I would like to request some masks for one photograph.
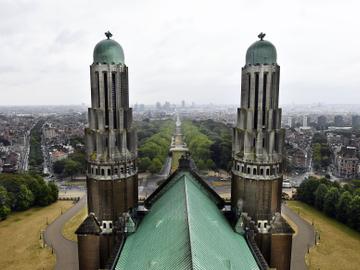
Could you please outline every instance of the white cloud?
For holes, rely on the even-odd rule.
[[[129,67],[131,103],[152,103],[159,101],[179,102],[184,99],[198,103],[237,103],[240,98],[240,76],[247,48],[256,40],[258,32],[267,32],[267,37],[278,49],[278,61],[281,67],[281,103],[357,103],[360,98],[360,77],[357,73],[360,69],[360,40],[357,34],[360,22],[357,12],[360,6],[356,1],[312,1],[308,0],[252,1],[227,0],[223,1],[196,0],[170,1],[165,0],[99,1],[39,1],[0,0],[0,104],[77,104],[90,101],[89,80],[89,66],[92,60],[92,50],[96,43],[104,37],[103,33],[108,30],[113,31],[114,37],[124,48],[126,62]]]

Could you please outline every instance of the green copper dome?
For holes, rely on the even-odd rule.
[[[259,40],[252,44],[248,49],[246,55],[246,65],[267,64],[276,64],[277,58],[277,54],[276,49],[274,45],[268,41],[262,39],[265,36],[260,34],[259,36],[262,40]]]
[[[111,39],[110,40],[111,34],[110,32],[108,37],[109,38],[101,41],[95,46],[93,54],[93,59],[94,63],[109,64],[124,64],[124,53],[122,48],[119,43]]]

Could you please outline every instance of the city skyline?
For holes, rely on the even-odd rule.
[[[283,79],[279,89],[283,93],[279,104],[301,104],[320,103],[355,104],[360,97],[359,89],[360,80],[356,74],[360,64],[357,48],[360,44],[360,39],[353,36],[360,22],[356,15],[358,4],[351,0],[346,5],[333,1],[296,1],[292,3],[281,1],[277,4],[258,1],[243,4],[233,0],[222,6],[213,1],[205,1],[173,3],[159,0],[148,3],[142,0],[129,3],[106,2],[106,12],[98,12],[104,6],[86,1],[79,1],[70,6],[63,3],[48,3],[37,1],[3,1],[1,11],[0,42],[1,46],[0,83],[2,94],[0,105],[55,105],[91,103],[87,94],[90,87],[87,73],[82,66],[91,64],[92,44],[102,38],[105,31],[110,30],[123,47],[125,55],[125,64],[133,66],[128,78],[132,83],[131,104],[153,104],[157,101],[174,103],[181,100],[192,100],[198,104],[237,104],[240,99],[240,69],[244,64],[246,47],[257,40],[256,35],[262,31],[268,35],[264,38],[275,42],[279,51],[278,60],[282,67]]]

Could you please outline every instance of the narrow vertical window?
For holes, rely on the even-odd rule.
[[[270,104],[271,108],[274,108],[274,95],[276,79],[275,76],[276,76],[275,72],[272,72],[271,81],[270,99]]]
[[[108,103],[108,86],[107,73],[105,72],[103,73],[104,79],[104,90],[105,106],[105,125],[108,126],[109,124],[109,120]]]
[[[266,98],[267,90],[266,92],[267,88],[267,73],[264,73],[263,82],[263,90],[262,107],[262,125],[265,126],[266,124]]]
[[[259,90],[259,73],[256,73],[255,78],[255,99],[254,116],[254,129],[257,129],[258,123],[258,106]]]
[[[117,108],[116,99],[116,74],[114,73],[112,73],[112,103],[113,119],[113,123],[114,129],[117,129],[117,117],[116,106]]]
[[[100,81],[99,72],[94,73],[96,74],[97,91],[97,106],[99,109],[101,105],[100,96]]]
[[[251,75],[252,74],[248,73],[248,108],[250,108],[251,96]]]

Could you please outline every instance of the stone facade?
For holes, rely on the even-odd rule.
[[[232,190],[232,206],[236,207],[239,200],[243,201],[243,211],[248,213],[255,220],[270,220],[276,212],[280,212],[280,206],[282,179],[282,163],[285,131],[281,127],[281,110],[278,106],[279,94],[279,83],[280,67],[275,64],[271,65],[267,65],[245,66],[242,71],[241,106],[238,110],[237,124],[233,131],[233,166],[232,171],[233,175]]]
[[[98,43],[94,51],[94,62],[90,67],[91,89],[91,106],[88,110],[88,126],[85,130],[87,165],[87,188],[88,210],[99,225],[100,233],[94,234],[87,232],[83,235],[82,230],[78,230],[79,250],[79,261],[80,269],[90,270],[104,268],[118,243],[122,241],[121,236],[117,235],[116,230],[119,226],[119,221],[123,214],[136,208],[138,203],[137,153],[137,136],[132,124],[132,110],[129,105],[128,69],[124,62],[124,55],[120,45],[109,38]],[[93,260],[87,260],[90,255]]]
[[[285,132],[281,127],[281,108],[279,108],[279,88],[280,68],[276,61],[276,49],[272,44],[262,39],[264,35],[260,34],[261,39],[250,46],[247,53],[246,64],[242,69],[241,96],[241,106],[238,110],[236,125],[233,130],[233,138],[232,153],[233,157],[232,176],[231,201],[233,213],[240,218],[246,217],[249,225],[245,226],[244,230],[254,231],[254,239],[263,256],[270,267],[278,269],[290,269],[292,237],[292,230],[280,216],[282,191]],[[248,59],[249,55],[254,55],[253,59]]]

